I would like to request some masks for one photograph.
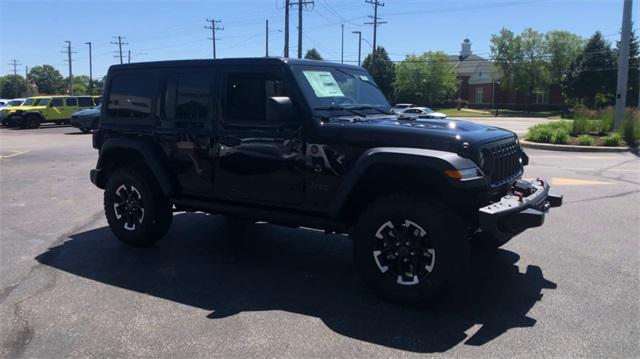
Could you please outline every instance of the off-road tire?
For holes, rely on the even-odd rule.
[[[470,252],[465,228],[457,215],[443,204],[434,199],[408,194],[394,194],[377,199],[362,213],[357,222],[353,237],[354,261],[367,285],[378,295],[384,299],[394,303],[416,307],[422,307],[432,304],[444,290],[447,284],[460,274],[468,263]],[[375,237],[386,223],[406,223],[405,220],[409,220],[424,230],[425,235],[415,240],[427,242],[434,252],[422,253],[426,259],[431,253],[435,259],[425,267],[422,262],[411,267],[419,270],[431,268],[416,284],[407,285],[405,281],[395,276],[392,265],[385,266],[388,268],[384,273],[378,248],[382,239]],[[384,238],[398,238],[394,236]]]
[[[104,196],[104,209],[110,228],[119,240],[131,246],[148,246],[162,238],[168,231],[173,218],[172,206],[168,198],[164,196],[152,175],[144,168],[138,167],[134,168],[123,167],[110,174],[105,187]],[[131,193],[132,201],[137,201],[139,207],[143,208],[143,215],[139,215],[140,211],[133,208],[133,218],[127,219],[126,205],[121,199]],[[133,203],[130,208],[137,207]]]

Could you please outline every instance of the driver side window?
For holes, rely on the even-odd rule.
[[[225,91],[224,122],[235,124],[264,124],[267,122],[266,109],[268,98],[276,96],[288,96],[283,81],[273,74],[245,73],[238,72],[228,74],[226,82]]]

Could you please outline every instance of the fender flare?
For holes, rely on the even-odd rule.
[[[98,172],[96,183],[104,185],[106,182],[106,178],[101,178],[100,174],[104,166],[105,159],[109,158],[109,153],[123,149],[137,151],[144,159],[146,164],[152,172],[160,187],[164,195],[168,196],[175,193],[177,186],[175,182],[170,176],[170,172],[166,166],[167,161],[162,161],[162,155],[150,145],[144,142],[136,140],[119,138],[112,138],[106,140],[100,149],[99,156],[96,168]]]
[[[364,174],[374,165],[382,163],[411,166],[419,168],[428,168],[444,175],[445,170],[464,169],[473,168],[478,166],[472,160],[462,157],[455,153],[436,150],[411,148],[393,147],[380,147],[370,149],[362,153],[354,165],[351,171],[346,174],[336,194],[336,199],[330,208],[328,215],[332,218],[337,218],[349,199],[350,194]],[[486,180],[482,179],[473,182],[464,183],[464,187],[478,186],[486,184]],[[447,178],[453,187],[461,185],[459,181],[455,182]]]

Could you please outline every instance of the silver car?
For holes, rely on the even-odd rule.
[[[443,119],[447,117],[447,115],[439,112],[436,112],[429,108],[425,107],[413,107],[406,109],[398,114],[401,118],[422,119]]]

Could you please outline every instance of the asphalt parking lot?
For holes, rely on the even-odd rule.
[[[640,357],[640,158],[630,153],[580,153],[528,150],[531,161],[525,176],[549,178],[557,191],[565,194],[565,205],[552,211],[543,227],[526,232],[495,253],[474,252],[466,278],[451,291],[438,308],[426,310],[407,309],[382,302],[370,293],[357,274],[351,260],[351,244],[346,237],[264,224],[243,227],[218,215],[178,214],[167,237],[150,249],[132,249],[117,242],[107,227],[102,211],[102,193],[89,182],[88,172],[95,164],[97,152],[91,148],[91,137],[69,127],[52,127],[33,130],[0,129],[0,357],[174,357],[420,357],[437,354],[460,357]]]

